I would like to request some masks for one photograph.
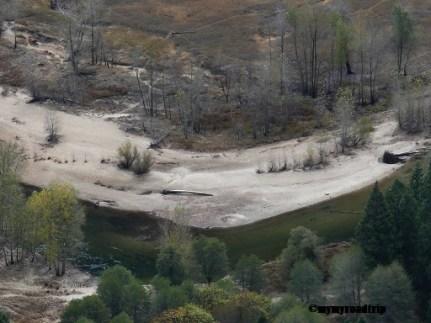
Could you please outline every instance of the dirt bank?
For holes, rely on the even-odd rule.
[[[49,271],[47,267],[43,265],[37,264],[27,265],[22,264],[6,267],[0,265],[0,308],[8,313],[15,323],[45,323],[58,322],[62,311],[66,304],[72,300],[95,294],[97,285],[96,279],[85,273],[73,268],[69,268],[64,277],[60,278],[54,277],[54,273]]]
[[[27,104],[28,97],[21,92],[0,97],[0,139],[18,141],[27,151],[30,158],[22,179],[27,184],[43,187],[54,181],[66,181],[74,185],[82,199],[126,210],[153,212],[158,216],[168,217],[179,203],[187,210],[190,225],[201,227],[231,227],[250,223],[320,202],[357,190],[389,175],[400,166],[382,164],[378,160],[385,150],[404,152],[416,150],[424,143],[417,138],[394,134],[398,125],[390,115],[385,115],[382,122],[376,125],[371,142],[366,148],[359,150],[352,156],[331,157],[331,164],[324,169],[309,171],[291,171],[274,174],[256,174],[257,167],[271,160],[284,159],[291,161],[304,158],[311,146],[316,151],[320,145],[330,152],[334,138],[329,136],[323,144],[322,138],[316,136],[243,150],[230,151],[216,154],[191,152],[166,149],[153,151],[156,162],[154,169],[149,175],[138,177],[116,168],[115,159],[117,147],[128,139],[142,149],[146,149],[150,143],[149,138],[135,136],[122,132],[115,123],[100,116],[82,116],[61,112],[56,113],[60,123],[62,137],[60,143],[53,147],[46,147],[44,129],[47,107],[35,104]],[[193,191],[214,194],[210,197],[165,195],[159,194],[164,189]]]

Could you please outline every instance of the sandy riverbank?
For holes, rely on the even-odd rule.
[[[325,169],[309,171],[292,171],[274,174],[256,174],[257,165],[285,156],[289,159],[302,158],[310,147],[319,147],[321,138],[315,136],[300,140],[292,140],[250,149],[220,153],[198,153],[167,149],[153,151],[156,162],[154,169],[149,175],[138,177],[117,168],[114,161],[118,146],[129,139],[143,150],[151,143],[148,138],[134,136],[121,131],[115,123],[104,117],[76,115],[62,112],[56,112],[61,126],[62,141],[54,147],[45,146],[44,124],[48,107],[36,104],[27,104],[28,98],[23,92],[0,97],[0,139],[17,141],[27,150],[29,158],[22,180],[27,184],[43,187],[54,181],[66,181],[74,185],[82,199],[126,210],[153,212],[158,216],[169,217],[177,205],[181,204],[187,211],[190,225],[201,227],[229,227],[243,225],[317,203],[357,190],[389,175],[400,166],[381,164],[378,160],[384,151],[405,152],[416,150],[424,143],[417,138],[395,135],[397,124],[390,115],[386,115],[383,122],[376,125],[371,142],[366,148],[356,151],[355,155],[332,157],[330,165]],[[185,196],[166,196],[159,194],[162,189],[181,189],[215,194],[211,197]],[[332,139],[323,144],[329,150],[333,143]],[[113,161],[110,163],[101,163],[101,159]]]

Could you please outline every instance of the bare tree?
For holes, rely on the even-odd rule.
[[[100,44],[100,39],[102,36],[100,32],[98,32],[97,28],[100,23],[103,11],[105,10],[104,0],[88,0],[86,6],[87,11],[86,15],[88,16],[88,23],[90,27],[90,31],[91,43],[90,47],[91,55],[91,64],[93,65],[97,64],[98,60],[98,51],[97,49]]]
[[[340,127],[340,139],[339,143],[341,147],[341,152],[345,153],[346,148],[350,146],[352,136],[353,120],[353,102],[351,90],[346,88],[338,90],[337,96],[337,100],[335,109],[336,114]]]
[[[47,135],[46,139],[48,143],[49,143],[53,144],[58,143],[60,137],[59,130],[59,121],[58,119],[55,111],[48,111],[45,118],[45,131]]]
[[[88,10],[82,1],[64,1],[57,0],[57,6],[65,18],[66,22],[64,31],[69,59],[74,73],[78,75],[80,73],[79,68],[84,48],[84,38],[86,31],[86,27],[85,23],[87,19]]]
[[[322,74],[324,59],[324,54],[327,46],[326,42],[329,26],[328,16],[321,8],[317,8],[307,3],[299,9],[290,9],[288,16],[288,20],[292,30],[294,60],[300,80],[301,88],[303,95],[308,95],[312,97],[317,97],[319,92],[319,86]]]

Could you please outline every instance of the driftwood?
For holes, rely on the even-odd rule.
[[[160,193],[163,195],[186,195],[205,196],[214,196],[213,194],[198,192],[189,191],[181,190],[164,190]]]
[[[415,151],[396,154],[392,153],[388,151],[385,151],[383,155],[382,162],[386,164],[393,164],[404,163],[411,157],[413,157],[421,155],[428,151],[428,149],[425,148]]]

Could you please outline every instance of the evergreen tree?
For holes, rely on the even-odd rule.
[[[358,225],[356,235],[359,242],[365,254],[370,265],[381,264],[389,264],[392,258],[392,250],[393,246],[392,239],[392,233],[389,231],[392,225],[390,213],[388,211],[384,197],[380,191],[377,183],[376,183],[371,194],[366,207],[364,216]]]
[[[415,268],[413,278],[414,283],[419,292],[421,302],[425,302],[429,297],[431,293],[431,218],[421,221],[418,232],[417,245],[417,255],[415,263]]]
[[[426,222],[426,220],[431,218],[431,161],[427,171],[427,172],[424,178],[421,193],[421,205],[419,213],[419,217],[418,219],[420,223],[425,222]]]
[[[391,227],[389,231],[392,235],[393,241],[392,256],[392,260],[397,260],[401,262],[407,270],[411,270],[415,261],[416,244],[417,234],[417,203],[405,185],[396,180],[392,186],[388,191],[386,195],[386,203],[391,216]]]
[[[416,165],[411,178],[410,181],[410,189],[412,193],[414,198],[419,202],[421,199],[421,194],[423,186],[424,178],[423,170],[419,163],[416,163]]]

